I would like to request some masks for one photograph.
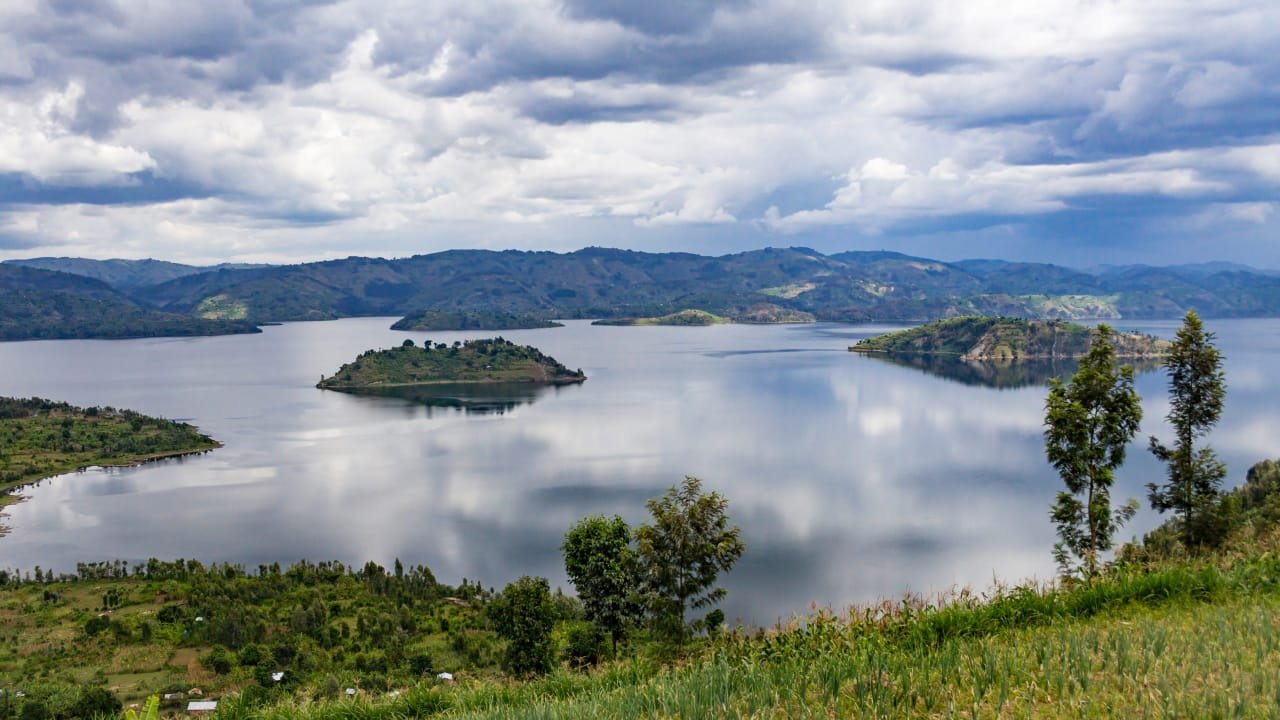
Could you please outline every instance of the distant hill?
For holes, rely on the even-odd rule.
[[[96,260],[79,258],[53,257],[36,258],[4,261],[5,263],[72,274],[99,280],[116,289],[128,289],[164,282],[185,276],[224,269],[244,269],[270,267],[265,265],[237,264],[226,263],[213,266],[194,266],[152,259],[131,260],[125,259]]]
[[[526,383],[542,385],[563,385],[583,382],[587,377],[580,371],[571,371],[553,358],[530,346],[521,346],[500,338],[459,343],[416,346],[410,341],[391,349],[367,351],[317,384],[318,388],[348,391],[446,383]]]
[[[423,331],[438,330],[442,331],[532,329],[564,327],[561,323],[528,315],[520,315],[497,311],[472,310],[468,311],[452,311],[427,309],[403,318],[392,325],[391,330],[412,331]]]
[[[62,273],[14,265],[0,264],[0,341],[42,339],[98,338],[107,339],[139,337],[213,335],[261,332],[255,324],[243,321],[208,320],[157,311],[142,307],[98,280]]]
[[[1092,344],[1094,333],[1090,327],[1066,322],[987,317],[960,317],[930,323],[906,330],[888,333],[863,340],[848,349],[853,352],[928,355],[950,355],[966,361],[1050,360],[1079,358],[1085,355]],[[1116,332],[1113,340],[1118,358],[1149,358],[1168,354],[1169,342],[1152,336],[1139,333]]]
[[[887,251],[841,253],[828,256],[808,248],[769,248],[715,257],[684,253],[651,253],[592,247],[570,253],[456,250],[398,259],[350,257],[342,260],[248,269],[221,269],[184,275],[158,284],[129,287],[129,296],[151,308],[198,317],[263,321],[305,320],[378,315],[407,316],[424,311],[501,313],[543,319],[660,317],[692,307],[740,322],[772,322],[814,319],[829,321],[925,321],[965,315],[1000,315],[1033,318],[1177,318],[1193,307],[1204,317],[1280,316],[1280,276],[1222,265],[1164,268],[1136,266],[1093,273],[1050,264],[983,260],[945,262]]]

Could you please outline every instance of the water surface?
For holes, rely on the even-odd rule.
[[[329,559],[427,564],[445,582],[477,579],[497,587],[523,574],[543,575],[568,589],[557,548],[569,524],[589,513],[620,514],[633,524],[645,520],[644,502],[691,473],[730,498],[730,514],[743,530],[748,552],[726,579],[726,615],[762,625],[806,610],[896,595],[1052,575],[1049,505],[1061,485],[1042,457],[1043,386],[1010,381],[995,389],[966,376],[956,380],[845,351],[857,339],[893,328],[818,324],[809,326],[603,327],[573,320],[563,328],[502,332],[506,338],[536,346],[589,376],[586,384],[497,396],[461,390],[446,398],[360,396],[314,389],[315,382],[364,350],[428,338],[439,343],[494,334],[471,332],[390,332],[390,317],[270,326],[260,335],[118,341],[49,341],[0,344],[0,395],[41,395],[82,405],[111,405],[192,422],[226,446],[207,455],[123,470],[97,470],[55,478],[25,492],[31,499],[10,509],[11,535],[0,539],[0,567],[72,569],[77,561],[185,557],[247,564]],[[1255,459],[1280,456],[1279,320],[1209,321],[1225,353],[1230,386],[1225,417],[1210,440],[1229,463],[1233,485]],[[1167,437],[1165,379],[1148,372],[1137,380],[1147,417],[1115,494],[1145,496],[1144,483],[1162,478],[1162,469],[1143,449],[1151,432]],[[1177,323],[1143,323],[1137,328],[1170,338]],[[1159,520],[1144,509],[1129,529],[1141,533]]]

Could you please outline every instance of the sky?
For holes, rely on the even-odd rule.
[[[1233,261],[1280,268],[1280,4],[1271,0],[1042,0],[1010,3],[973,0],[725,0],[431,0],[4,0],[0,5],[0,259],[37,256],[154,257],[184,262],[294,262],[355,255],[398,257],[453,248],[572,250],[591,245],[720,254],[771,246],[806,246],[822,251],[889,249],[942,259],[993,257],[1074,264]]]

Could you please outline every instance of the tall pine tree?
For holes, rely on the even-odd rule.
[[[1196,451],[1195,441],[1207,434],[1220,418],[1224,405],[1226,386],[1221,354],[1214,345],[1214,334],[1205,330],[1195,311],[1188,311],[1164,364],[1169,378],[1170,409],[1167,419],[1174,430],[1175,441],[1172,447],[1165,446],[1155,437],[1150,437],[1150,451],[1167,466],[1167,480],[1164,485],[1148,484],[1151,506],[1161,512],[1172,511],[1180,515],[1179,528],[1184,545],[1189,549],[1217,545],[1225,536],[1229,526],[1220,503],[1220,486],[1226,475],[1226,467],[1208,445]]]

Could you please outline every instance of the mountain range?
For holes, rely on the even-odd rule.
[[[592,247],[568,253],[513,251],[454,250],[397,259],[359,257],[291,265],[198,267],[154,260],[98,260],[46,258],[0,262],[0,290],[7,296],[21,289],[30,305],[42,293],[68,294],[172,318],[266,322],[381,315],[407,315],[425,310],[506,312],[546,319],[652,317],[695,308],[742,321],[806,316],[829,321],[923,321],[960,315],[997,315],[1036,318],[1174,318],[1194,307],[1204,317],[1280,316],[1280,275],[1224,262],[1176,266],[1106,266],[1083,270],[1048,264],[985,259],[946,262],[888,251],[857,251],[826,255],[807,248],[771,248],[715,257],[686,253],[654,253]],[[46,275],[24,276],[16,271],[38,269]]]

